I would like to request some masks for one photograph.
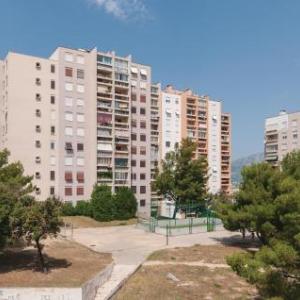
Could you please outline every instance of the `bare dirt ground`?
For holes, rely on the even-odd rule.
[[[157,251],[151,254],[146,262],[137,273],[133,275],[115,296],[113,300],[133,300],[138,299],[149,300],[154,299],[159,300],[204,299],[208,300],[247,299],[255,299],[259,297],[256,288],[248,283],[233,272],[226,264],[225,257],[237,252],[246,251],[244,244],[240,246],[214,245],[195,245],[191,247],[178,247],[171,249],[166,249]],[[206,264],[209,266],[197,266],[197,264]]]
[[[74,242],[62,239],[46,240],[44,251],[46,261],[50,271],[46,274],[41,273],[37,260],[37,254],[36,249],[31,248],[27,248],[21,251],[20,249],[12,249],[0,254],[0,287],[72,287],[81,285],[90,278],[98,273],[113,261],[111,254],[94,252],[86,247]]]

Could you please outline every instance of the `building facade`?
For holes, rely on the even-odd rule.
[[[277,166],[281,162],[285,155],[292,151],[300,149],[300,138],[299,134],[300,130],[300,112],[288,113],[284,111],[281,111],[278,116],[267,118],[265,122],[265,132],[264,151],[265,161],[272,164],[272,165]]]
[[[0,62],[0,95],[1,99],[0,134],[0,149],[8,148],[11,153],[10,159],[22,161],[26,174],[34,176],[33,182],[36,187],[35,192],[37,199],[43,200],[50,196],[56,196],[65,201],[75,202],[79,200],[89,199],[95,183],[109,185],[114,193],[121,186],[131,187],[135,193],[138,203],[138,214],[146,216],[150,215],[151,199],[151,67],[134,63],[131,57],[119,57],[113,52],[104,53],[96,50],[79,50],[59,47],[48,59],[10,52],[4,60]]]
[[[190,89],[183,91],[175,90],[172,86],[168,86],[162,93],[161,102],[160,120],[161,126],[161,160],[167,152],[174,150],[175,144],[179,144],[183,138],[189,138],[197,144],[196,157],[203,156],[207,159],[208,165],[208,191],[215,194],[221,192],[228,194],[231,192],[231,119],[230,114],[226,114],[222,112],[222,102],[212,100],[207,96],[202,96],[195,94]]]

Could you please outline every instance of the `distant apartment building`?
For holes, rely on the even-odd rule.
[[[264,149],[265,161],[266,161],[276,166],[281,162],[285,155],[292,151],[296,150],[300,150],[300,112],[288,113],[284,111],[281,111],[278,116],[267,118],[265,122],[265,151]]]
[[[138,200],[138,211],[140,215],[149,216],[151,207],[151,125],[151,115],[154,108],[151,104],[151,67],[133,62],[131,56],[119,57],[113,52],[104,53],[96,50],[78,50],[59,47],[48,59],[9,52],[5,59],[0,62],[0,149],[8,148],[11,153],[11,160],[20,160],[24,166],[25,173],[34,176],[35,193],[38,199],[43,200],[50,196],[56,196],[65,201],[75,202],[84,199],[89,199],[95,183],[109,185],[114,193],[120,186],[127,186],[132,188]]]
[[[175,90],[172,86],[168,86],[161,94],[161,106],[160,117],[161,131],[160,152],[161,158],[164,158],[167,152],[174,150],[175,145],[180,143],[183,138],[189,138],[197,144],[196,157],[203,156],[207,159],[209,172],[208,187],[209,192],[214,193],[223,192],[227,194],[231,192],[231,116],[222,112],[222,103],[218,101],[213,101],[207,96],[200,96],[194,93],[190,90],[181,91]]]

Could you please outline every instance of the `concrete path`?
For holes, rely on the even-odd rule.
[[[109,299],[122,284],[146,259],[152,252],[160,249],[169,248],[189,246],[197,244],[205,245],[214,244],[218,244],[223,239],[230,239],[239,234],[226,231],[221,231],[209,232],[173,237],[169,237],[169,245],[166,247],[166,240],[165,236],[160,235],[143,231],[142,229],[138,229],[134,224],[129,226],[123,226],[75,229],[73,236],[74,240],[96,251],[112,253],[115,265],[111,278],[99,289],[95,300],[104,300]]]

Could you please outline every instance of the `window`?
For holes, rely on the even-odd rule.
[[[82,93],[84,93],[85,89],[86,88],[82,85],[77,85],[77,92]]]
[[[142,134],[140,136],[140,141],[144,141],[145,143],[146,139],[146,135]]]
[[[55,89],[55,81],[53,80],[51,80],[50,84],[50,88],[53,89]]]
[[[84,158],[77,158],[77,166],[84,166]]]
[[[132,146],[131,149],[131,154],[136,154],[137,152],[137,148],[134,146]]]
[[[69,67],[66,67],[65,70],[65,76],[68,77],[73,77],[73,69]]]
[[[84,70],[80,69],[77,69],[77,78],[80,79],[84,79]]]
[[[72,83],[67,82],[66,84],[65,82],[65,90],[68,91],[73,91],[74,88]]]
[[[134,167],[136,166],[136,160],[131,160],[131,166]]]
[[[77,187],[77,195],[80,196],[84,195],[84,187]]]
[[[131,99],[132,101],[136,101],[137,99],[137,95],[135,94],[131,94]]]
[[[144,207],[146,204],[146,200],[142,199],[140,201],[140,207]]]
[[[37,117],[41,117],[41,110],[37,109],[36,111],[36,115]]]
[[[135,114],[137,110],[136,111],[136,107],[132,106],[131,109],[131,113]]]
[[[136,141],[137,139],[137,135],[135,134],[131,134],[131,140]]]
[[[53,181],[55,180],[55,171],[51,170],[50,173],[50,180]]]
[[[293,139],[297,139],[298,138],[298,134],[293,134]]]
[[[80,64],[84,64],[85,62],[85,60],[83,56],[79,55],[78,54],[76,61],[77,59],[77,63]]]
[[[73,62],[74,58],[72,54],[70,53],[65,53],[65,61],[69,62]]]
[[[37,179],[41,179],[41,177],[40,172],[35,172],[35,178]]]
[[[73,176],[72,172],[68,171],[66,171],[65,174],[65,181],[68,183],[72,183],[73,181]]]
[[[55,156],[51,156],[50,159],[50,165],[54,166],[56,164],[56,160]]]
[[[42,132],[41,131],[41,126],[40,125],[36,125],[35,131],[38,133]]]
[[[145,103],[146,101],[146,95],[141,95],[140,98],[140,102]]]
[[[131,189],[133,193],[137,193],[135,192],[137,191],[136,186],[131,186]]]
[[[141,160],[140,163],[140,167],[144,167],[142,168],[146,167],[146,161],[145,160]]]
[[[166,141],[165,146],[166,144],[166,146],[168,149],[171,145],[170,141]]]
[[[55,104],[55,96],[53,95],[51,95],[50,99],[50,103],[53,104]]]
[[[65,99],[65,105],[69,107],[72,107],[73,105],[73,98],[67,97]]]
[[[51,126],[50,132],[51,130],[51,135],[55,135],[55,126]]]
[[[141,115],[145,115],[146,113],[146,109],[144,108],[140,108],[140,113]]]
[[[132,128],[136,128],[137,127],[137,123],[136,120],[132,120],[131,123]]]
[[[131,178],[132,180],[136,180],[136,173],[131,173]]]
[[[65,145],[65,149],[68,154],[72,154],[73,152],[73,147],[71,142],[66,142]]]
[[[38,92],[36,95],[36,101],[40,102],[41,100],[41,96]]]
[[[40,86],[41,84],[41,79],[40,78],[36,78],[35,82],[36,84],[36,85]]]
[[[72,187],[65,187],[65,196],[72,196]]]
[[[40,62],[36,62],[36,68],[37,70],[41,70],[41,66]]]
[[[70,166],[73,165],[73,158],[71,157],[65,157],[65,164],[66,166]]]
[[[140,154],[142,155],[146,155],[146,147],[142,146],[140,148]]]
[[[51,64],[50,68],[50,72],[53,73],[55,73],[55,65]]]
[[[77,128],[77,136],[84,136],[85,135],[84,130],[83,128]]]
[[[50,142],[50,149],[53,150],[55,149],[55,142]]]
[[[73,128],[71,127],[66,127],[65,130],[65,135],[70,136],[74,135],[73,134]]]
[[[144,90],[147,88],[147,83],[145,82],[140,82],[140,88]]]
[[[77,181],[80,183],[84,183],[84,172],[77,172]]]
[[[84,114],[78,113],[77,114],[77,122],[84,122],[85,120]]]
[[[140,194],[145,194],[146,192],[146,186],[140,186]]]
[[[146,178],[146,174],[145,173],[141,173],[140,176],[140,180],[145,180]]]
[[[35,189],[36,195],[40,195],[41,191],[39,187],[36,187]]]
[[[55,187],[51,186],[50,189],[50,195],[54,195],[55,193]]]
[[[140,124],[140,128],[145,129],[146,127],[146,121],[141,121]]]
[[[83,99],[77,99],[77,106],[84,106],[84,103]]]
[[[73,113],[71,112],[65,112],[65,120],[68,121],[73,121]]]
[[[77,146],[77,151],[80,152],[84,151],[84,144],[82,143],[78,143]]]

